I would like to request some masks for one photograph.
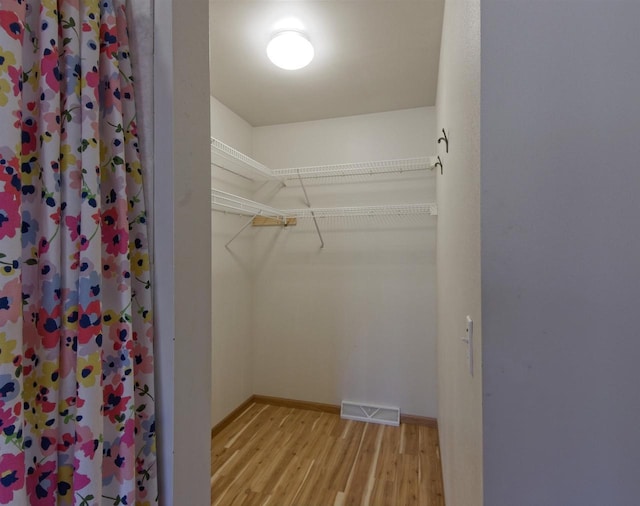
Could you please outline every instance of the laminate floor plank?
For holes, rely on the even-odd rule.
[[[420,426],[411,424],[403,424],[404,429],[404,444],[402,452],[403,454],[412,455],[417,455],[419,451],[419,430]]]
[[[405,424],[395,427],[340,419],[339,415],[323,412],[265,404],[256,402],[251,405],[212,439],[211,505],[219,506],[444,506],[437,428]]]
[[[375,479],[374,487],[372,491],[371,504],[393,504],[395,496],[395,481],[398,474],[399,452],[399,440],[396,427],[384,426],[382,439]]]
[[[337,441],[337,455],[335,455],[334,465],[326,467],[330,470],[331,476],[330,480],[337,492],[344,492],[346,488],[353,470],[353,466],[361,448],[362,442],[365,435],[365,431],[367,424],[353,422],[344,428],[349,429],[344,438],[341,436]]]
[[[343,503],[346,506],[353,506],[360,505],[365,496],[368,483],[368,479],[372,466],[375,466],[377,436],[378,432],[382,427],[381,425],[365,424],[365,429],[360,448],[353,463],[348,482],[344,491],[345,495],[345,499]]]
[[[309,457],[316,461],[326,463],[322,466],[314,466],[312,479],[308,479],[303,483],[296,501],[299,504],[308,504],[313,502],[316,497],[331,494],[332,489],[331,474],[331,470],[335,468],[337,463],[341,457],[341,453],[338,448],[339,440],[335,438],[328,438],[331,433],[335,424],[335,415],[322,414],[329,418],[326,424],[322,423],[312,430],[312,437],[315,439],[313,445],[309,447]]]
[[[216,446],[227,452],[237,452],[237,456],[223,466],[214,471],[211,487],[212,495],[212,504],[233,504],[232,500],[245,489],[250,490],[246,485],[247,476],[251,475],[253,478],[256,465],[261,463],[265,448],[269,449],[275,447],[278,437],[283,435],[275,430],[281,418],[274,412],[267,412],[268,406],[259,406],[261,407],[250,420],[243,420],[237,428],[237,434],[230,433],[225,443]],[[212,464],[215,470],[215,460]],[[223,436],[222,431],[219,436]]]
[[[416,506],[424,503],[419,503],[419,481],[418,477],[419,473],[418,457],[414,455],[402,454],[400,458],[399,473],[396,482],[397,487],[396,492],[396,500],[394,504],[402,504],[408,506]]]

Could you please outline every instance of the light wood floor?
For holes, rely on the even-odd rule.
[[[437,432],[435,428],[406,424],[397,427],[343,420],[336,414],[254,403],[233,422],[214,437],[212,443],[211,503],[215,506],[245,505],[292,506],[345,506],[350,505],[393,506],[417,505],[424,506],[444,506]]]

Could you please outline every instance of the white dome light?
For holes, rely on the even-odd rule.
[[[277,33],[271,40],[267,46],[267,54],[270,60],[277,66],[286,70],[296,70],[305,67],[310,63],[314,56],[314,49],[310,42],[305,35],[297,31],[288,30]]]

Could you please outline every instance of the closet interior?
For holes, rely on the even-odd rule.
[[[436,283],[435,244],[437,221],[436,170],[436,113],[432,105],[386,109],[285,122],[248,122],[242,110],[216,93],[214,85],[211,100],[211,167],[213,336],[212,421],[213,427],[254,395],[339,406],[342,402],[396,408],[403,414],[435,419],[437,415],[436,363]],[[213,73],[217,63],[212,55]]]
[[[402,413],[435,418],[435,229],[437,221],[435,198],[435,159],[428,150],[433,148],[433,110],[422,108],[254,129],[213,98],[212,105],[212,152],[213,322],[213,421],[214,425],[253,394],[338,405],[343,401],[398,407]],[[226,135],[231,119],[245,130],[244,144]],[[311,148],[292,157],[287,147],[307,143]],[[351,142],[345,146],[340,130],[350,131]],[[370,154],[372,144],[381,158],[375,161]],[[318,141],[317,129],[328,130]],[[374,125],[386,134],[378,138]]]

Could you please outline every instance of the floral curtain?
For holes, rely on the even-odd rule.
[[[124,0],[0,0],[0,504],[24,505],[144,505],[157,503],[151,300],[146,221]]]

